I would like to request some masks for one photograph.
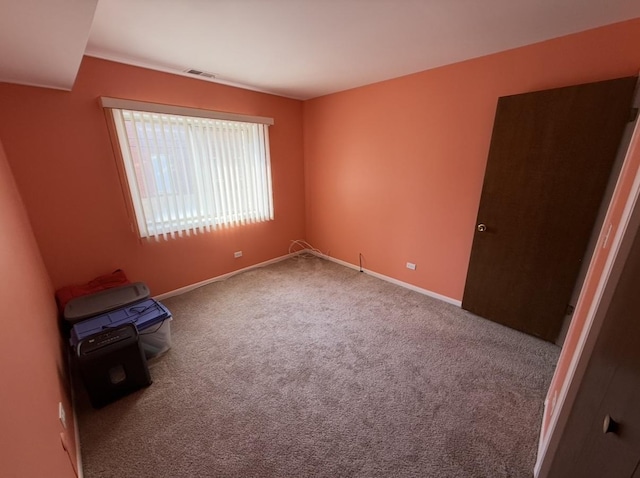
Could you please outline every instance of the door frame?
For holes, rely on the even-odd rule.
[[[553,409],[548,426],[542,427],[534,473],[535,478],[545,478],[548,474],[552,462],[568,420],[569,415],[590,359],[603,322],[635,236],[640,224],[640,158],[635,171],[628,174],[635,174],[632,186],[627,197],[621,199],[625,205],[617,227],[611,222],[611,218],[607,217],[600,231],[596,249],[609,247],[604,268],[598,280],[598,284],[577,343],[576,349],[573,353],[564,381],[557,396],[547,398],[545,405],[545,413],[550,405]],[[637,120],[626,155],[622,172],[635,156],[640,157],[640,121]],[[612,197],[615,201],[616,194],[620,194],[622,176],[620,176]],[[614,230],[614,237],[609,237]],[[610,211],[613,202],[609,206]]]

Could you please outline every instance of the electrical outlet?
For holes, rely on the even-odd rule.
[[[406,268],[412,270],[416,270],[416,265],[415,263],[407,262],[406,264]]]
[[[65,429],[67,428],[66,419],[66,413],[63,405],[62,402],[59,402],[59,417],[60,421]]]
[[[238,252],[234,252],[234,258],[238,258],[242,257],[243,253],[242,251],[236,251]]]

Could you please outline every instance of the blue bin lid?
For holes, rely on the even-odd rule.
[[[116,327],[124,324],[131,323],[135,324],[138,330],[143,330],[155,324],[162,322],[172,316],[167,308],[159,302],[153,299],[147,299],[91,318],[77,323],[73,327],[71,331],[71,343],[74,347],[82,340],[90,336],[103,331],[108,328]]]

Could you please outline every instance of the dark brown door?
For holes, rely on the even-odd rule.
[[[462,306],[475,314],[550,341],[556,340],[566,311],[624,129],[629,118],[636,78],[619,79],[499,98],[478,215]]]
[[[640,459],[640,319],[640,234],[632,231],[636,236],[608,308],[591,356],[554,456],[548,478],[561,478],[573,476],[583,478],[619,478],[640,477],[638,466]],[[609,428],[605,429],[605,419],[608,415]]]

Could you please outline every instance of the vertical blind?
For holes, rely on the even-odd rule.
[[[273,208],[268,129],[268,124],[224,120],[112,108],[128,184],[141,237],[167,238],[182,234],[203,231],[218,227],[273,220]]]

